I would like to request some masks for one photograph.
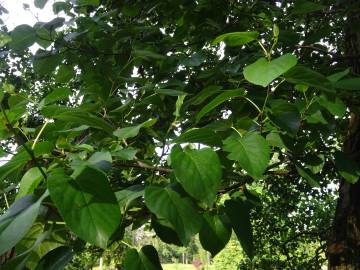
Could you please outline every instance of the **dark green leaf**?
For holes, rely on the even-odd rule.
[[[268,145],[265,139],[260,135],[254,132],[250,132],[241,137],[237,134],[235,134],[229,137],[223,142],[224,144],[223,151],[229,152],[228,159],[238,161],[240,165],[248,174],[254,178],[259,178],[262,176],[266,169],[270,160],[270,150]]]
[[[17,51],[21,51],[26,49],[32,45],[33,45],[36,40],[36,35],[34,30],[31,26],[23,24],[16,27],[14,29],[10,34],[10,36],[12,40],[10,43],[10,47],[15,50]]]
[[[161,270],[163,269],[160,263],[160,262],[157,251],[156,250],[153,246],[149,245],[145,246],[143,246],[139,252],[135,249],[130,249],[125,253],[124,260],[124,264],[125,270]]]
[[[191,98],[188,102],[193,105],[198,105],[205,101],[205,100],[211,96],[220,92],[221,92],[222,87],[220,86],[214,85],[210,85],[201,90],[195,97]]]
[[[0,47],[2,47],[6,45],[7,44],[12,41],[12,38],[8,35],[5,33],[1,31],[0,32]]]
[[[145,189],[145,202],[150,211],[156,215],[160,219],[165,219],[177,233],[181,241],[184,245],[188,244],[192,236],[199,232],[202,224],[202,218],[194,207],[190,199],[181,197],[178,193],[169,188],[153,187],[150,186]]]
[[[115,193],[115,195],[119,204],[121,209],[123,209],[123,211],[127,210],[128,206],[132,203],[131,202],[140,197],[143,197],[144,195],[144,186],[140,185],[135,185],[121,190]]]
[[[65,87],[61,87],[55,89],[51,92],[41,101],[41,105],[47,105],[52,103],[56,101],[65,100],[63,99],[68,99],[71,94],[71,92],[70,88]]]
[[[83,112],[77,111],[79,112],[62,112],[58,114],[53,115],[53,118],[58,119],[59,119],[72,123],[76,124],[85,125],[98,129],[103,130],[111,135],[114,130],[113,126],[103,119],[89,113]]]
[[[232,231],[231,226],[225,215],[214,215],[207,213],[203,214],[204,220],[203,225],[200,231],[199,236],[200,241],[203,248],[211,253],[213,257],[223,249],[226,245],[230,239]]]
[[[304,178],[308,183],[311,187],[315,188],[319,188],[320,186],[319,184],[320,180],[318,176],[313,173],[308,169],[304,168],[301,164],[297,163],[295,163],[296,165],[296,169],[300,176]]]
[[[62,58],[61,54],[42,50],[38,50],[35,55],[34,58],[33,64],[34,70],[38,75],[42,76],[51,74],[55,69],[61,62]]]
[[[303,0],[297,0],[295,3],[294,10],[293,8],[292,14],[296,15],[305,14],[309,13],[323,10],[326,6],[320,4],[313,1]]]
[[[335,96],[328,95],[322,94],[324,95],[320,95],[318,99],[318,103],[324,108],[326,109],[332,114],[341,118],[345,115],[346,111],[346,106],[345,104],[339,97]]]
[[[139,151],[136,149],[131,147],[127,147],[129,148],[122,149],[111,153],[113,157],[117,158],[115,159],[126,160],[131,160],[135,159],[136,153]]]
[[[82,6],[89,5],[94,6],[98,6],[100,3],[100,1],[98,0],[75,0],[76,5]]]
[[[11,158],[12,159],[0,167],[0,181],[2,180],[10,174],[15,171],[22,167],[25,163],[31,159],[30,155],[24,150],[22,148],[16,155]]]
[[[273,100],[270,104],[272,114],[268,116],[272,122],[276,125],[289,133],[293,135],[296,135],[300,126],[301,118],[300,119],[300,114],[295,105],[284,100]]]
[[[44,198],[48,196],[48,192],[45,192],[41,198],[36,201],[32,195],[28,195],[20,199],[15,201],[14,203],[3,216],[0,217],[0,254],[3,254],[17,244],[25,235],[30,229],[37,217],[39,212],[41,203]]]
[[[327,78],[330,82],[334,83],[340,80],[344,77],[349,74],[350,70],[350,68],[348,68],[343,71],[335,73],[331,75],[327,76]]]
[[[156,119],[154,118],[135,126],[127,127],[123,128],[119,128],[117,129],[113,132],[114,136],[118,137],[119,140],[121,140],[134,137],[138,135],[139,132],[142,127],[149,127],[156,123]]]
[[[29,194],[32,194],[41,181],[45,178],[44,177],[38,167],[34,167],[30,169],[23,175],[23,176],[20,183],[20,187],[18,192],[16,196],[17,199]],[[43,171],[46,171],[46,168],[42,168]]]
[[[44,7],[48,1],[49,0],[34,0],[34,3],[35,7],[40,8],[40,9],[44,8]]]
[[[155,93],[163,95],[174,96],[179,96],[186,95],[187,93],[183,91],[173,89],[169,89],[161,88],[159,89],[154,89]]]
[[[350,79],[345,79],[338,81],[334,83],[333,84],[334,87],[343,90],[348,90],[355,91],[360,90],[360,78],[352,78]]]
[[[55,77],[55,80],[60,83],[65,83],[69,81],[69,80],[73,78],[74,74],[75,74],[73,66],[69,65],[61,65],[59,68]]]
[[[41,260],[35,270],[60,270],[64,269],[66,265],[70,262],[73,256],[73,253],[70,247],[62,246],[59,247],[54,249],[45,255]]]
[[[151,223],[151,225],[155,232],[158,237],[164,242],[168,244],[173,244],[179,246],[183,246],[176,232],[172,229],[170,224],[165,220],[158,219],[154,216],[152,216]]]
[[[61,168],[56,170],[48,177],[48,185],[51,197],[68,227],[81,238],[100,247],[105,248],[109,239],[115,231],[120,223],[120,210],[115,196],[110,187],[106,176],[100,171],[90,167],[86,166],[73,177],[67,176]]]
[[[348,182],[352,184],[355,184],[358,180],[360,176],[360,169],[357,163],[347,155],[345,153],[337,151],[334,155],[335,161],[335,165],[341,176]]]
[[[303,66],[296,66],[294,67],[284,74],[285,79],[289,82],[295,84],[301,84],[316,88],[316,89],[331,92],[333,92],[333,88],[330,81],[324,76],[321,74],[315,71],[310,69]]]
[[[219,146],[222,144],[221,139],[221,137],[215,133],[212,129],[206,128],[196,128],[188,130],[187,131],[183,133],[178,137],[174,140],[174,143],[200,143],[212,146]]]
[[[264,87],[268,86],[271,82],[286,72],[291,68],[297,64],[297,59],[294,55],[290,54],[285,54],[273,60],[269,61],[267,59],[263,58],[258,59],[256,62],[249,65],[245,67],[243,73],[246,80],[254,84],[263,86]]]
[[[225,210],[226,214],[229,218],[233,229],[239,240],[242,247],[249,258],[253,259],[254,255],[253,232],[251,223],[250,218],[250,206],[245,202],[237,200],[238,201],[232,200],[227,200],[225,203]]]
[[[221,163],[216,153],[211,148],[206,148],[199,150],[192,150],[188,148],[182,150],[180,146],[174,146],[171,152],[171,166],[173,167],[176,178],[180,183],[186,192],[196,199],[204,202],[211,207],[216,197],[216,194],[221,182],[222,174]]]
[[[251,32],[234,32],[221,35],[217,37],[213,40],[212,44],[215,45],[223,41],[229,46],[240,46],[248,43],[253,41],[257,39],[259,35],[259,33],[255,31]]]
[[[207,113],[211,111],[224,102],[229,100],[233,98],[239,97],[244,95],[245,91],[245,89],[241,88],[237,89],[231,90],[227,90],[222,93],[216,97],[205,106],[200,111],[196,116],[196,122],[199,122],[202,117]]]

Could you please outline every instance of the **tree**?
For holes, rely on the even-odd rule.
[[[299,269],[320,267],[324,258],[316,253],[327,245],[326,254],[329,260],[329,269],[359,269],[358,179],[360,174],[358,150],[359,127],[358,122],[359,58],[360,46],[358,29],[360,8],[358,1],[245,1],[184,0],[162,1],[73,0],[53,3],[53,10],[58,16],[49,22],[38,22],[34,26],[20,25],[9,33],[4,25],[0,36],[2,79],[0,133],[4,156],[10,154],[8,162],[0,167],[4,213],[0,218],[0,252],[4,269],[46,269],[50,265],[57,265],[59,270],[71,260],[72,254],[87,244],[104,249],[122,241],[126,227],[149,226],[163,242],[184,246],[198,233],[202,247],[214,256],[224,248],[234,231],[252,267],[261,267],[267,261],[280,269]],[[124,269],[162,269],[156,251],[150,244],[139,249],[128,249],[124,255],[123,265]],[[333,227],[329,217],[333,212],[334,184],[340,182],[340,191]],[[264,242],[276,247],[280,258],[267,257]],[[40,48],[33,56],[27,49],[36,43]],[[47,0],[35,0],[35,5],[40,8],[47,4]],[[312,243],[308,242],[315,233],[317,238]]]

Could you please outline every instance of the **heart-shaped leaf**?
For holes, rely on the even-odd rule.
[[[297,64],[297,59],[294,55],[290,54],[286,54],[269,62],[266,58],[259,58],[256,62],[249,65],[245,67],[243,73],[246,80],[254,84],[263,86],[264,87],[268,86],[272,81],[284,73]]]
[[[57,207],[67,226],[81,238],[100,247],[105,248],[109,239],[115,231],[120,223],[121,216],[120,209],[115,196],[110,187],[107,178],[101,171],[91,167],[85,166],[78,173],[75,177],[70,177],[61,169],[56,170],[48,177],[48,186],[51,197]]]
[[[229,152],[228,159],[238,161],[240,165],[248,174],[254,178],[260,178],[265,171],[270,159],[270,149],[266,140],[260,135],[254,132],[250,132],[241,137],[237,134],[233,135],[229,137],[223,142],[224,144],[223,151]]]
[[[185,190],[187,192],[196,199],[203,201],[210,206],[212,205],[216,197],[216,193],[220,185],[222,175],[221,164],[217,154],[212,149],[208,148],[197,150],[187,149],[183,150],[178,145],[172,149],[171,156],[171,165],[174,169],[175,175],[177,179]]]

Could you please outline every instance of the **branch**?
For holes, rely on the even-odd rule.
[[[139,168],[147,170],[154,172],[159,172],[168,174],[173,172],[173,169],[165,167],[158,167],[152,166],[140,161],[135,161],[137,162],[131,163],[115,162],[112,164],[116,167],[133,168]]]

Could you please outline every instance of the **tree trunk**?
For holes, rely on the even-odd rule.
[[[360,180],[355,184],[350,184],[341,179],[339,190],[339,196],[331,235],[329,240],[327,249],[328,265],[328,270],[356,270],[360,269]],[[354,108],[350,103],[351,116],[348,127],[348,136],[344,145],[344,152],[350,157],[360,164],[360,121],[359,108]],[[359,14],[349,11],[348,15],[347,26],[345,30],[345,53],[348,55],[359,55],[360,51],[360,34],[358,26],[360,22]],[[350,63],[354,73],[360,74],[360,63],[359,58],[353,58]],[[355,10],[359,3],[357,0],[352,0],[347,3],[354,8],[348,10]]]

